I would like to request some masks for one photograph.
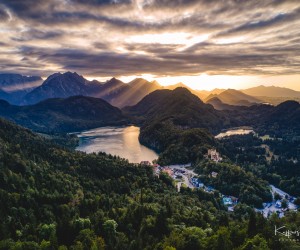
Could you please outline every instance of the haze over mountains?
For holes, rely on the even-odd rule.
[[[26,94],[30,92],[42,83],[43,79],[41,77],[37,76],[25,76],[18,74],[0,74],[0,98],[8,101],[15,104],[19,104],[20,102]]]
[[[112,105],[120,107],[132,105],[136,104],[139,101],[146,95],[154,90],[162,88],[161,86],[154,82],[149,82],[141,78],[138,78],[132,81],[127,84],[115,78],[113,78],[105,83],[103,83],[96,81],[89,81],[76,73],[67,72],[63,74],[59,73],[50,76],[44,81],[42,85],[38,87],[24,97],[22,104],[33,104],[49,98],[63,98],[76,95],[81,95],[101,98],[111,103]]]
[[[210,94],[206,99],[205,97],[205,102],[209,102],[211,99],[216,97],[222,102],[226,104],[240,106],[250,106],[257,103],[261,103],[261,100],[258,99],[249,95],[243,93],[243,92],[237,90],[231,89],[227,89],[229,90],[225,90],[219,94]]]
[[[240,90],[245,94],[253,96],[265,102],[275,105],[279,104],[287,100],[295,100],[299,102],[300,100],[300,92],[287,88],[273,86],[267,87],[262,85],[260,86],[259,86],[243,90]]]
[[[144,97],[155,90],[166,89],[172,90],[182,86],[187,89],[202,100],[212,105],[217,109],[221,110],[226,109],[234,109],[235,106],[250,106],[259,103],[265,103],[278,104],[287,100],[300,100],[300,92],[285,88],[260,86],[244,90],[226,89],[215,89],[211,91],[199,90],[195,90],[190,88],[183,83],[167,86],[161,86],[158,82],[154,81],[150,82],[142,78],[137,78],[128,83],[125,83],[118,79],[112,78],[106,82],[100,82],[95,80],[90,81],[79,75],[75,72],[68,72],[64,73],[56,73],[50,76],[43,82],[41,77],[30,77],[13,74],[0,74],[0,98],[17,105],[30,105],[49,98],[64,98],[79,95],[95,97],[103,99],[107,101],[112,105],[121,108],[128,106],[132,106],[138,103]]]
[[[258,97],[262,96],[277,97],[295,97],[300,98],[300,92],[287,88],[272,86],[268,87],[261,85],[259,86],[243,90],[240,91],[244,93],[246,93],[245,94]]]

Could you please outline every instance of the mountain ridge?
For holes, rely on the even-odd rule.
[[[300,91],[293,90],[288,88],[275,86],[268,86],[260,85],[255,87],[239,90],[242,92],[249,95],[253,96],[257,96],[257,97],[261,96],[278,97],[296,97],[300,98]]]
[[[40,101],[50,98],[64,98],[72,96],[81,95],[101,98],[109,102],[113,105],[118,107],[122,107],[135,104],[139,101],[146,95],[151,92],[162,87],[154,82],[149,82],[146,80],[141,78],[137,78],[126,84],[116,78],[112,78],[104,83],[99,82],[95,80],[89,81],[82,76],[77,74],[76,72],[65,72],[64,74],[56,73],[50,76],[44,81],[42,85],[38,87],[26,95],[22,103],[23,105],[34,104]]]
[[[44,81],[42,85],[38,87],[26,95],[24,98],[23,104],[32,104],[36,103],[45,99],[54,98],[63,98],[71,96],[82,95],[89,95],[87,88],[88,81],[81,76],[76,73],[67,72],[63,74],[57,73],[51,75]]]
[[[30,85],[22,84],[20,79],[30,79],[27,81],[43,80],[39,77],[29,77],[16,74],[2,74],[6,80],[4,81],[6,85],[11,77],[11,82],[18,82],[18,90],[12,93],[7,92],[6,89],[0,89],[5,92],[0,92],[0,98],[4,99],[13,104],[24,105],[34,104],[42,100],[50,98],[65,98],[71,96],[81,95],[101,98],[120,108],[127,106],[132,106],[138,103],[143,97],[152,92],[159,89],[174,89],[178,87],[183,87],[187,89],[202,100],[207,102],[212,98],[217,97],[222,103],[237,106],[248,106],[262,102],[275,104],[276,105],[289,99],[300,100],[300,92],[285,88],[277,87],[273,86],[269,87],[260,85],[256,87],[242,90],[228,89],[214,89],[210,91],[193,89],[181,82],[173,85],[162,86],[155,80],[150,82],[142,78],[137,78],[128,83],[125,83],[114,77],[105,82],[100,82],[96,80],[90,81],[75,72],[67,72],[63,73],[57,73],[51,74],[41,85],[30,88]],[[0,85],[1,87],[1,73],[0,75]],[[11,86],[5,86],[9,89]],[[23,87],[27,89],[19,89]]]
[[[13,121],[23,126],[39,132],[49,133],[58,132],[75,132],[81,130],[89,129],[102,126],[113,125],[122,125],[128,123],[127,119],[118,108],[114,107],[104,100],[98,98],[82,96],[74,96],[66,98],[53,98],[45,100],[33,105],[23,106],[19,106],[11,105],[5,101],[0,101],[0,116]]]
[[[259,99],[243,93],[243,92],[233,89],[228,89],[218,94],[212,94],[207,97],[204,101],[207,102],[212,98],[213,98],[217,97],[222,103],[230,105],[241,106],[250,106],[256,103],[260,103],[261,102]]]

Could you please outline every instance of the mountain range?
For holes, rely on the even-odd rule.
[[[207,133],[212,134],[217,134],[223,129],[240,126],[252,126],[256,131],[260,130],[279,134],[300,131],[300,104],[295,101],[287,101],[277,106],[262,104],[258,103],[249,107],[228,105],[227,110],[217,110],[212,105],[205,103],[187,89],[182,87],[179,87],[173,90],[163,89],[156,90],[147,95],[135,105],[125,107],[121,110],[113,106],[103,99],[93,97],[81,96],[75,96],[64,98],[52,98],[45,100],[33,105],[28,105],[20,106],[12,105],[2,99],[0,102],[0,116],[13,121],[23,126],[39,132],[49,133],[62,132],[69,132],[95,128],[99,126],[136,124],[141,126],[140,140],[146,145],[156,149],[162,148],[157,145],[157,141],[163,143],[161,135],[172,134],[172,138],[166,140],[171,142],[173,137],[191,129],[198,128],[206,129]]]
[[[143,97],[152,92],[158,89],[163,89],[156,81],[150,82],[141,78],[137,78],[126,84],[123,82],[114,78],[109,81],[105,83],[101,89],[99,94],[93,94],[93,96],[99,97],[105,99],[113,105],[119,107],[131,106],[137,104]],[[117,81],[117,88],[115,88]],[[105,95],[102,94],[105,93]]]
[[[147,95],[153,91],[167,89],[172,90],[181,87],[187,88],[192,93],[205,102],[212,105],[217,109],[221,110],[228,109],[230,110],[240,106],[250,106],[259,103],[268,103],[276,105],[287,100],[300,100],[300,92],[285,88],[260,86],[244,90],[224,89],[216,89],[209,91],[192,89],[182,83],[166,86],[161,86],[158,82],[154,81],[150,82],[142,78],[137,78],[128,83],[125,83],[118,79],[112,78],[106,82],[90,81],[79,75],[75,72],[67,72],[65,73],[56,73],[50,76],[43,82],[41,77],[31,77],[14,74],[0,74],[0,98],[17,105],[30,105],[49,98],[64,98],[77,95],[89,96],[104,99],[114,106],[121,108],[135,105]]]
[[[49,76],[42,85],[38,87],[24,97],[23,104],[34,104],[42,100],[50,98],[63,98],[78,95],[90,96],[104,99],[113,105],[118,107],[122,107],[136,104],[139,101],[146,95],[154,91],[154,90],[162,88],[160,85],[154,82],[149,82],[144,79],[140,78],[135,79],[127,84],[115,78],[113,78],[104,83],[96,81],[89,81],[76,73],[68,72],[63,74],[59,73]]]
[[[300,92],[287,88],[272,86],[267,87],[267,86],[260,85],[260,86],[255,87],[243,90],[240,91],[244,93],[246,93],[245,94],[258,97],[262,96],[275,97],[293,97],[300,98]]]
[[[195,95],[185,88],[180,87],[173,90],[157,90],[149,94],[145,97],[136,105],[122,109],[125,115],[138,118],[140,122],[143,126],[147,126],[152,123],[170,122],[175,125],[184,129],[197,127],[206,128],[212,132],[229,127],[240,126],[247,126],[273,128],[277,127],[280,130],[284,128],[298,130],[300,129],[300,106],[299,102],[291,100],[282,103],[276,106],[259,103],[249,106],[229,106],[228,110],[217,110],[209,104],[203,102]]]
[[[36,88],[24,97],[23,104],[34,104],[40,101],[51,98],[65,98],[71,96],[82,95],[89,96],[88,88],[89,90],[89,82],[81,76],[76,73],[67,72],[63,74],[59,73],[54,74],[50,76],[44,81],[42,85]]]
[[[245,94],[253,96],[266,103],[271,103],[269,104],[277,105],[287,100],[295,100],[299,102],[300,100],[300,92],[287,88],[273,86],[269,86],[267,87],[262,85],[260,86],[259,86],[243,90],[240,90]]]

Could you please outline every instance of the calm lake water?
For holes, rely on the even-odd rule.
[[[255,132],[251,129],[231,129],[233,130],[228,130],[225,132],[223,132],[219,134],[216,136],[215,137],[215,138],[220,139],[228,136],[237,135],[244,135],[252,133],[253,133]]]
[[[113,155],[117,155],[123,158],[127,159],[132,163],[139,163],[142,161],[151,161],[158,158],[158,155],[152,150],[140,144],[138,138],[140,132],[140,128],[135,126],[130,126],[126,127],[103,127],[90,130],[79,133],[77,135],[80,139],[79,146],[75,149],[89,153],[96,152],[105,152]]]

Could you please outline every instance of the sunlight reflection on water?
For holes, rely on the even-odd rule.
[[[142,161],[151,161],[158,158],[158,155],[152,150],[140,144],[138,138],[140,132],[140,128],[135,126],[130,126],[126,127],[106,127],[98,128],[82,132],[77,134],[80,139],[79,146],[75,149],[89,153],[96,152],[100,152],[100,151],[120,156],[129,160],[129,162],[135,163],[139,163]]]

